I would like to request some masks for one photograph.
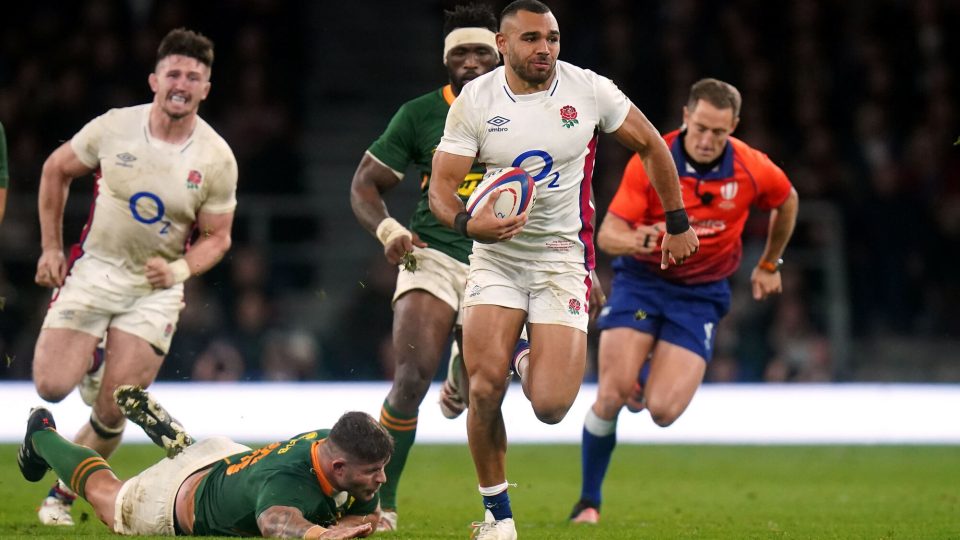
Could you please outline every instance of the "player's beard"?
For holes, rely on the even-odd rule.
[[[543,84],[551,79],[555,71],[556,64],[556,60],[550,57],[545,58],[536,58],[551,65],[547,70],[542,71],[532,65],[534,58],[516,63],[511,63],[511,67],[518,77],[528,83],[535,85]]]
[[[483,73],[479,71],[469,71],[458,77],[452,75],[452,73],[450,78],[452,85],[455,89],[457,94],[461,91],[466,84],[482,75]]]

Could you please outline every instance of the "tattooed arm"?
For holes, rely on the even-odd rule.
[[[333,540],[363,537],[369,535],[372,531],[372,525],[367,523],[352,527],[345,527],[333,529],[326,529],[307,520],[299,509],[286,506],[272,506],[263,511],[257,518],[258,525],[263,537],[278,538],[328,539]]]

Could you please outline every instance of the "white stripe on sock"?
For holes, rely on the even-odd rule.
[[[602,419],[596,415],[592,407],[589,408],[584,421],[584,428],[591,434],[598,437],[602,437],[607,436],[616,432],[617,417],[611,420],[606,420]]]
[[[493,496],[501,493],[507,490],[510,484],[505,481],[504,483],[494,486],[488,487],[478,486],[480,494],[483,496]]]

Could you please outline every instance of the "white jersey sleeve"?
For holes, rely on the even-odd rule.
[[[97,168],[99,164],[99,149],[111,117],[115,115],[116,108],[104,114],[97,117],[89,122],[76,134],[70,139],[70,145],[80,161],[85,165],[92,168]]]
[[[238,178],[238,166],[232,152],[227,152],[223,155],[222,166],[210,173],[207,197],[200,207],[201,212],[220,214],[233,212],[237,204],[236,193]]]
[[[622,91],[608,78],[596,74],[595,83],[595,90],[598,107],[599,119],[598,126],[600,130],[606,133],[611,133],[620,129],[628,114],[632,103]]]

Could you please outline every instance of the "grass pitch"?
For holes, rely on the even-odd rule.
[[[568,525],[566,518],[579,493],[579,447],[572,445],[520,445],[509,448],[507,477],[518,485],[510,490],[519,536],[523,539],[669,539],[686,538],[711,539],[780,538],[801,539],[911,539],[960,538],[960,447],[886,446],[656,446],[622,445],[616,451],[605,486],[601,523],[595,527]],[[472,463],[465,445],[419,445],[412,451],[400,492],[400,531],[375,535],[388,540],[469,538],[470,522],[482,516]],[[16,468],[15,445],[2,445],[0,455],[0,538],[117,538],[96,519],[87,503],[78,503],[73,514],[79,525],[67,530],[40,526],[34,512],[53,480],[52,472],[38,485],[24,481]],[[160,450],[152,446],[126,445],[110,460],[123,479],[162,458]]]

